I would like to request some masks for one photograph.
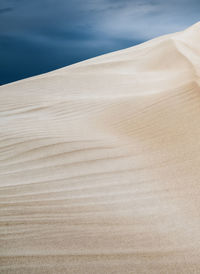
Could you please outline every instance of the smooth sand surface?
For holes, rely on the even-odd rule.
[[[183,274],[200,273],[200,33],[200,22],[184,31],[155,39],[140,45],[85,61],[56,71],[0,87],[0,273],[44,273],[125,274],[129,273],[144,274]]]

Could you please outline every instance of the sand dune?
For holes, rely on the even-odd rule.
[[[90,274],[121,273],[185,274],[200,273],[200,107],[200,22],[182,32],[167,35],[134,47],[95,58],[42,75],[0,87],[0,273],[81,273]]]

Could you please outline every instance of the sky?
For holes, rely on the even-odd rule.
[[[81,61],[93,57],[113,51],[133,46],[158,36],[182,30],[195,23],[200,20],[200,0],[89,0],[0,0],[0,85],[43,73]]]

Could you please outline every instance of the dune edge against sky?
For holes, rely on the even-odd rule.
[[[185,273],[190,274],[200,272],[199,254],[200,250],[199,191],[200,103],[199,99],[200,51],[200,22],[184,31],[158,38],[137,46],[95,58],[42,75],[13,83],[0,87],[0,217],[0,273],[153,273],[166,274]]]

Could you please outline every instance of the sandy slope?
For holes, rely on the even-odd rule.
[[[0,87],[0,273],[83,273],[87,274],[124,273],[183,274],[200,273],[200,105],[200,22],[183,32],[165,36],[131,48],[89,60],[43,75]]]

